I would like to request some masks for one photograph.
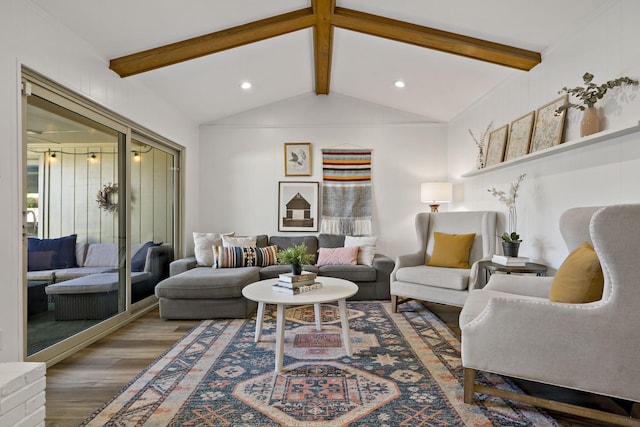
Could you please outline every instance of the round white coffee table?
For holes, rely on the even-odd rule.
[[[340,312],[344,345],[348,356],[352,356],[348,317],[346,306],[346,299],[356,294],[359,288],[356,284],[346,280],[328,277],[318,277],[317,281],[323,284],[322,288],[298,295],[292,295],[272,290],[272,285],[278,282],[278,279],[268,279],[253,283],[243,288],[242,293],[245,298],[258,302],[258,310],[256,322],[255,342],[259,341],[261,335],[265,304],[273,304],[277,305],[276,330],[275,372],[282,372],[284,345],[284,330],[285,310],[286,306],[314,304],[315,312],[316,330],[321,331],[320,310],[320,304],[337,301]]]

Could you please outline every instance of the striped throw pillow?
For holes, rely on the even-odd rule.
[[[213,268],[231,268],[255,266],[260,267],[265,267],[271,265],[277,264],[277,245],[263,247],[231,247],[213,246],[214,258]]]

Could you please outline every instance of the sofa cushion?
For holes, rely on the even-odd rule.
[[[231,269],[217,269],[202,267],[197,267],[163,280],[155,288],[155,294],[158,298],[181,299],[217,299],[242,297],[242,287],[259,280],[260,267],[247,267]]]
[[[356,282],[375,282],[377,278],[377,271],[375,268],[363,265],[325,265],[318,268],[318,275],[319,273],[318,281],[322,283],[322,276],[339,278]]]
[[[76,262],[77,266],[83,266],[89,244],[85,242],[81,243],[76,243],[76,251],[75,249],[76,257]]]
[[[318,267],[326,265],[353,265],[357,264],[358,247],[325,248],[321,247],[318,251],[318,259],[316,264]]]
[[[434,267],[423,265],[424,266],[407,267],[399,268],[396,272],[396,277],[397,281],[444,288],[458,290],[463,290],[467,289],[470,275],[470,269]]]
[[[344,245],[346,247],[356,246],[360,248],[359,249],[357,259],[357,264],[372,266],[374,257],[376,252],[376,245],[377,237],[371,236],[362,237],[350,236],[345,236]]]
[[[83,266],[86,267],[104,267],[119,268],[119,256],[118,245],[115,243],[91,243],[88,248],[86,257]],[[131,245],[131,253],[134,254],[144,245],[141,243],[135,243]]]
[[[29,270],[33,271],[42,270],[77,267],[76,254],[76,244],[77,234],[50,239],[27,238],[27,244],[28,258],[27,262]]]
[[[212,250],[213,246],[222,246],[222,235],[233,236],[234,232],[226,233],[200,232],[193,232],[194,246],[194,254],[198,265],[203,266],[213,266],[213,254]]]
[[[344,247],[345,235],[338,235],[320,233],[318,237],[318,247],[331,248]]]
[[[278,250],[283,250],[288,248],[292,246],[301,245],[299,244],[304,243],[307,249],[307,253],[315,255],[311,261],[312,265],[316,263],[318,248],[318,240],[316,236],[310,235],[312,236],[271,236],[269,239],[269,244],[278,246]]]
[[[94,267],[80,267],[61,269],[49,270],[53,276],[54,275],[57,282],[76,278],[94,274],[107,273],[117,271],[117,269],[112,267],[106,266],[98,266]]]
[[[53,260],[55,253],[54,251],[46,251],[41,250],[37,251],[28,251],[28,271],[39,271],[48,270],[52,269]]]
[[[45,292],[49,295],[74,294],[82,294],[117,291],[119,288],[119,275],[116,271],[109,273],[105,273],[93,274],[59,282],[46,287]],[[142,282],[148,279],[148,273],[142,272],[138,272],[131,275],[131,283],[133,284]]]
[[[222,235],[222,247],[256,247],[256,236],[232,236]]]
[[[470,269],[469,259],[470,251],[474,241],[475,233],[465,234],[450,234],[434,232],[434,246],[431,257],[427,263],[428,266],[466,269]]]
[[[232,268],[256,266],[263,267],[273,265],[277,263],[277,245],[262,248],[256,247],[228,247],[214,246],[213,250],[214,256],[214,263],[213,268]]]
[[[549,300],[553,302],[572,303],[586,303],[601,300],[604,286],[604,279],[602,269],[598,257],[593,248],[589,243],[585,242],[571,252],[559,268],[554,277],[549,293]]]

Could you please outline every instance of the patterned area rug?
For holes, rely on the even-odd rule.
[[[323,331],[315,331],[313,306],[290,307],[286,314],[284,372],[274,373],[275,323],[275,306],[267,306],[262,341],[254,344],[255,318],[246,320],[211,320],[202,322],[136,378],[109,402],[82,424],[89,426],[303,426],[307,427],[352,426],[559,426],[554,420],[531,407],[486,397],[472,405],[462,403],[462,372],[459,341],[439,319],[420,304],[413,302],[403,305],[401,313],[391,314],[389,302],[348,302],[353,357],[346,357],[342,341],[338,305],[322,305]],[[518,390],[511,382],[494,375],[483,375],[479,381],[506,389]]]

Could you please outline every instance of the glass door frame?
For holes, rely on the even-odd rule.
[[[78,94],[51,81],[33,70],[22,67],[22,102],[21,106],[22,136],[21,140],[22,180],[21,190],[22,196],[22,225],[23,229],[21,243],[23,264],[21,285],[23,296],[23,323],[22,348],[23,360],[45,362],[50,366],[114,331],[157,306],[157,301],[153,295],[132,305],[131,300],[131,262],[126,262],[124,268],[119,268],[121,289],[119,296],[119,307],[125,308],[114,315],[83,331],[32,355],[27,356],[27,341],[28,303],[26,287],[27,281],[27,239],[26,235],[27,211],[26,189],[27,151],[27,96],[36,95],[115,130],[122,136],[118,146],[118,173],[120,198],[119,202],[121,207],[118,220],[118,247],[127,254],[131,254],[131,218],[129,214],[131,207],[131,187],[129,180],[131,173],[131,157],[132,139],[143,139],[146,143],[174,155],[174,165],[173,210],[174,214],[173,229],[173,250],[176,255],[181,253],[183,191],[181,174],[184,151],[183,147],[131,121]]]

